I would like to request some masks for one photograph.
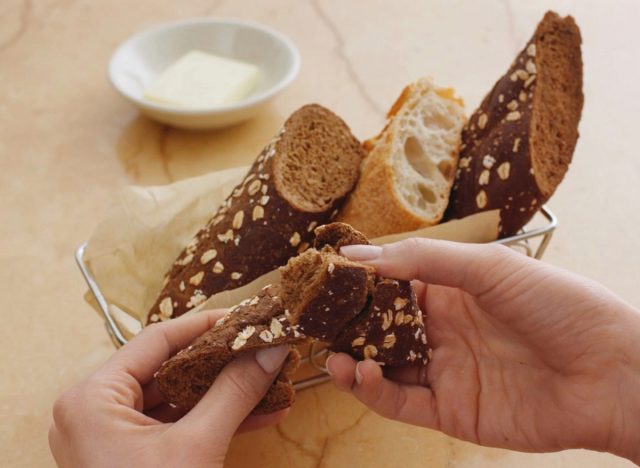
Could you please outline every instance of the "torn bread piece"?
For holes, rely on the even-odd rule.
[[[293,259],[282,270],[283,300],[289,309],[291,322],[297,324],[302,333],[329,343],[331,351],[344,352],[359,360],[370,358],[384,365],[397,366],[415,363],[426,363],[429,355],[423,315],[417,304],[415,295],[409,282],[375,276],[362,265],[348,260],[338,253],[341,246],[370,243],[363,234],[344,223],[334,223],[316,228],[314,245],[321,250],[312,249]],[[327,297],[327,290],[347,291],[346,301],[340,304],[331,296]],[[336,272],[336,265],[341,265],[351,273],[343,277],[331,276],[328,271]],[[363,271],[368,279],[354,280],[356,271]]]
[[[341,331],[346,324],[363,310],[374,283],[375,270],[370,267],[351,261],[335,252],[332,247],[326,246],[320,250],[311,249],[289,260],[286,266],[281,268],[282,299],[286,305],[287,315],[291,322],[297,326],[300,333],[330,343]]]
[[[226,364],[235,358],[256,350],[286,344],[293,345],[305,340],[289,322],[285,316],[279,288],[276,284],[265,288],[256,296],[243,302],[229,311],[215,326],[162,365],[155,377],[160,391],[165,401],[184,409],[190,409],[203,397]],[[296,396],[290,377],[298,366],[300,355],[293,346],[281,371],[265,396],[251,414],[264,414],[274,412],[291,406]]]

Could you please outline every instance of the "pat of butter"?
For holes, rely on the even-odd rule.
[[[186,54],[162,73],[146,90],[144,95],[146,99],[163,103],[192,108],[198,108],[231,104],[240,100],[249,94],[255,87],[259,78],[259,68],[255,65],[194,50]]]

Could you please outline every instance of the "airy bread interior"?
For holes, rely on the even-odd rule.
[[[431,79],[423,78],[407,87],[391,110],[389,124],[373,144],[373,151],[388,151],[391,155],[391,163],[394,169],[396,180],[395,186],[398,198],[405,204],[406,209],[426,219],[439,218],[447,206],[449,192],[457,164],[461,129],[465,122],[464,110],[462,101],[454,96],[453,90],[436,87]]]
[[[310,212],[325,212],[336,200],[345,196],[354,186],[359,175],[360,163],[364,153],[357,139],[353,136],[345,123],[333,113],[317,105],[306,105],[290,119],[286,134],[279,141],[280,157],[276,159],[275,182],[277,190],[290,204],[303,211]]]

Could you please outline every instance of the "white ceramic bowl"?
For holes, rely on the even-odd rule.
[[[300,68],[300,59],[298,51],[291,41],[283,35],[267,27],[243,20],[204,18],[176,22],[163,25],[140,32],[119,46],[110,61],[108,74],[111,82],[119,93],[138,107],[142,113],[153,119],[173,126],[194,129],[207,129],[228,126],[248,119],[257,113],[265,104],[294,80]],[[143,98],[144,90],[159,74],[185,54],[194,49],[252,63],[260,67],[261,71],[260,81],[252,93],[237,103],[230,105],[193,109],[188,109],[149,101]]]

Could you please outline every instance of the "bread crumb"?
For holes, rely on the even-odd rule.
[[[526,50],[528,55],[534,57],[536,54],[536,47],[535,43],[531,43],[527,48]]]
[[[487,206],[487,196],[485,191],[483,190],[482,190],[477,194],[476,199],[476,203],[478,207],[479,208],[481,209]]]
[[[241,228],[243,223],[244,215],[244,211],[240,210],[234,216],[232,223],[232,228],[237,230]]]
[[[506,119],[508,121],[516,121],[520,119],[521,117],[521,113],[518,111],[512,111],[507,114]]]
[[[387,349],[391,348],[395,345],[396,341],[396,337],[394,333],[390,333],[389,335],[386,335],[383,341],[383,347]]]
[[[533,60],[528,60],[526,64],[526,70],[532,75],[536,73],[536,66]]]
[[[498,176],[499,176],[501,180],[506,180],[509,178],[510,170],[510,163],[508,162],[503,162],[497,169]]]
[[[204,272],[202,270],[194,275],[189,279],[189,283],[195,286],[199,286],[204,276]]]
[[[209,249],[202,254],[200,258],[200,261],[203,265],[208,263],[212,260],[217,256],[217,250],[213,249]]]
[[[488,185],[490,177],[490,171],[486,169],[484,169],[481,173],[478,179],[478,184],[482,186],[484,185]]]
[[[253,180],[250,184],[247,189],[248,194],[252,196],[256,194],[261,188],[262,183],[258,180]]]
[[[253,210],[252,213],[252,220],[255,221],[264,218],[264,209],[261,205],[256,205]]]
[[[488,154],[483,157],[483,167],[487,168],[485,169],[490,169],[492,168],[496,161],[496,159],[492,156]]]
[[[363,336],[355,338],[351,343],[351,347],[356,347],[364,345],[365,341],[365,337],[361,337]]]
[[[373,358],[377,356],[378,352],[377,348],[373,345],[366,345],[363,351],[363,354],[365,359]]]
[[[172,301],[171,297],[166,297],[160,302],[159,307],[160,315],[162,316],[169,317],[171,316],[173,312],[173,308]]]
[[[301,240],[300,234],[298,232],[294,232],[289,241],[291,245],[291,246],[295,247],[299,245]]]
[[[482,112],[478,118],[478,126],[480,129],[484,129],[487,123],[488,119],[488,118],[487,114],[483,113]]]

